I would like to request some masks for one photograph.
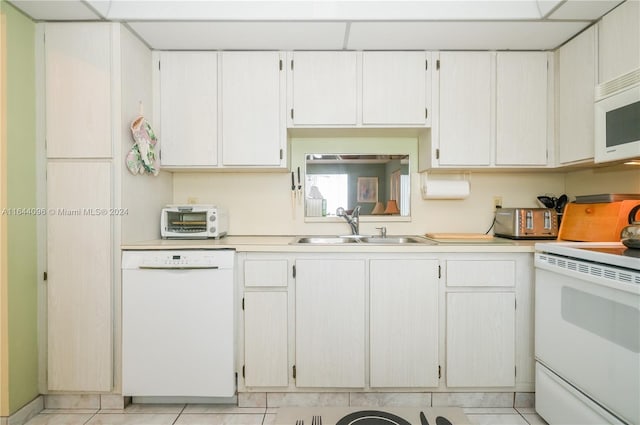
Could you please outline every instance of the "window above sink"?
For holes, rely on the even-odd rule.
[[[366,137],[332,136],[319,137],[291,137],[292,170],[299,166],[303,172],[304,190],[305,221],[310,222],[343,220],[336,216],[336,209],[342,206],[349,214],[356,206],[360,206],[360,216],[362,221],[411,221],[411,175],[416,172],[417,137]]]

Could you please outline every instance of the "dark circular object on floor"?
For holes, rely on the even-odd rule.
[[[447,419],[441,416],[437,416],[439,417],[436,417],[436,425],[452,425],[452,423]]]
[[[361,425],[411,425],[409,422],[402,418],[393,414],[387,412],[372,410],[365,410],[351,413],[345,416],[338,421],[336,425],[350,425],[354,424]]]

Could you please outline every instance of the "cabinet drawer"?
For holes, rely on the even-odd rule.
[[[246,287],[287,287],[287,278],[288,262],[284,258],[283,260],[246,260],[244,264],[244,281]]]
[[[509,260],[446,260],[446,278],[447,286],[482,287],[508,287],[515,286],[515,261]]]

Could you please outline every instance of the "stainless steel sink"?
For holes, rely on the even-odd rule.
[[[435,245],[436,243],[428,239],[416,236],[388,236],[384,237],[378,236],[373,236],[369,237],[364,237],[360,239],[360,242],[370,244],[411,244],[424,244]]]
[[[357,244],[380,245],[412,245],[417,244],[436,245],[436,242],[426,238],[417,236],[388,236],[384,237],[378,236],[308,236],[306,237],[298,237],[290,244],[314,244],[321,245],[344,244]]]
[[[337,236],[315,236],[311,237],[299,237],[294,240],[293,244],[339,244],[358,243],[358,239],[354,238],[350,238]]]

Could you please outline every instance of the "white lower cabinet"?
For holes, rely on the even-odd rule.
[[[365,384],[365,273],[366,260],[362,259],[345,260],[305,259],[297,259],[296,264],[296,302],[295,313],[296,335],[295,339],[296,355],[296,387],[306,387],[363,388]]]
[[[243,348],[240,353],[245,378],[239,381],[239,391],[287,391],[358,389],[362,391],[416,390],[443,391],[532,391],[534,374],[532,312],[533,258],[529,253],[253,253],[241,255],[239,274],[243,280],[244,302]]]
[[[246,292],[244,298],[245,350],[243,371],[245,376],[245,385],[252,387],[279,387],[288,385],[288,358],[287,354],[288,338],[287,292],[261,292]]]
[[[288,258],[278,254],[264,253],[266,254],[243,254],[239,256],[240,269],[238,275],[242,276],[244,283],[242,305],[244,324],[244,356],[241,364],[245,387],[287,387],[289,378],[289,366],[288,357],[289,337],[288,290],[289,262]]]
[[[464,388],[514,388],[518,391],[530,391],[533,387],[533,335],[532,316],[533,310],[531,292],[533,281],[532,255],[527,253],[461,253],[446,255],[444,259],[444,301],[446,328],[446,358],[445,362],[446,386],[453,389]]]
[[[390,259],[382,259],[370,261],[370,387],[436,387],[438,383],[438,260]]]
[[[110,161],[88,161],[62,160],[49,163],[47,167],[47,193],[49,210],[60,213],[47,215],[47,272],[48,276],[47,313],[48,354],[47,375],[48,389],[54,391],[110,391],[113,382],[112,295],[112,256],[108,248],[112,242],[112,225],[110,216],[101,214],[79,213],[88,207],[108,210],[111,206],[111,195],[109,189],[112,177]]]
[[[447,360],[447,387],[512,387],[515,383],[515,294],[498,292],[458,292],[447,294],[446,300],[447,318]]]

